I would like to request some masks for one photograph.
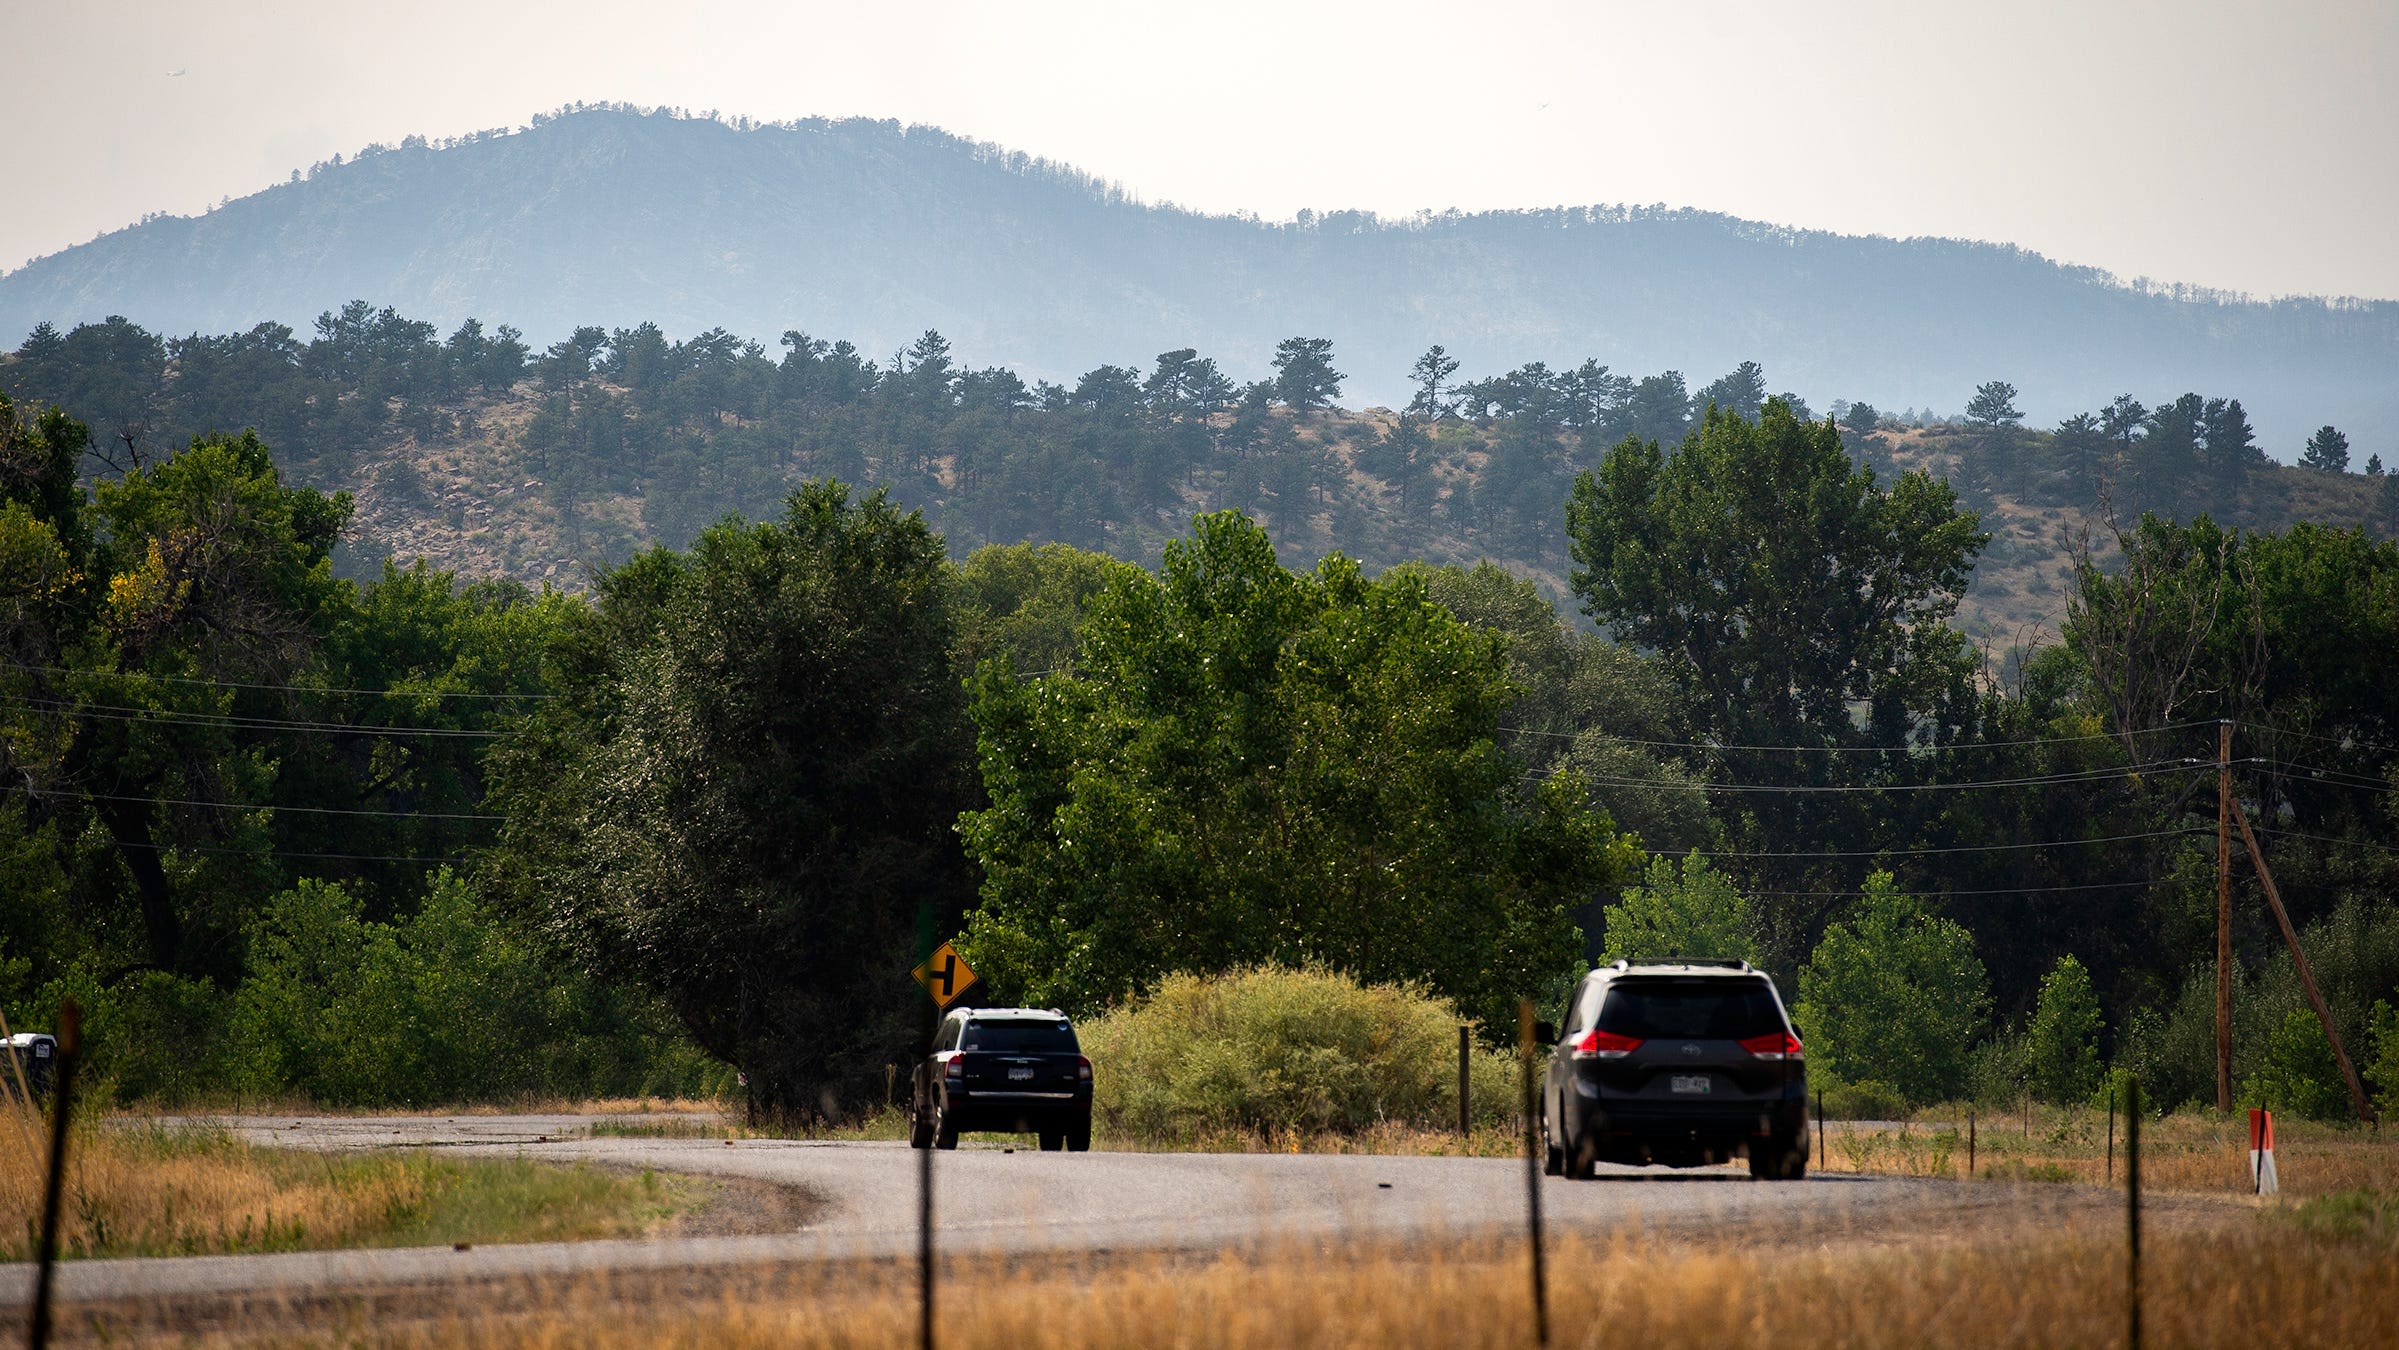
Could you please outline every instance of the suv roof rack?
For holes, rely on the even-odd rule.
[[[1670,957],[1630,962],[1621,958],[1611,965],[1618,970],[1630,969],[1633,965],[1648,966],[1675,966],[1723,969],[1741,972],[1751,971],[1752,967],[1745,959],[1731,958],[1671,956]]]

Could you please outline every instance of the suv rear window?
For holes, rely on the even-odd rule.
[[[1070,1023],[1064,1021],[997,1020],[969,1022],[964,1030],[960,1049],[1013,1054],[1077,1053],[1079,1047]]]
[[[1669,1038],[1740,1039],[1785,1030],[1782,1016],[1770,990],[1761,980],[1683,979],[1617,980],[1609,989],[1598,1019],[1598,1027],[1613,1033],[1640,1038]]]

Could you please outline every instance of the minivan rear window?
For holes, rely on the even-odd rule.
[[[1781,1013],[1769,987],[1761,980],[1714,979],[1621,979],[1611,985],[1599,1014],[1598,1027],[1612,1033],[1641,1038],[1671,1038],[1740,1039],[1785,1030]]]
[[[1065,1021],[998,1020],[970,1022],[964,1031],[960,1049],[1010,1054],[1077,1053],[1079,1048],[1071,1024]]]

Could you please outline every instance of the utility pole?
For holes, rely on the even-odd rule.
[[[2218,1112],[2227,1113],[2233,1110],[2231,1028],[2232,954],[2231,921],[2231,859],[2230,826],[2232,806],[2230,757],[2233,723],[2227,719],[2219,722],[2219,808],[2217,864],[2217,934],[2215,1026]]]
[[[2236,803],[2233,810],[2247,851],[2258,872],[2267,899],[2291,953],[2305,991],[2327,1037],[2344,1078],[2356,1115],[2361,1123],[2375,1124],[2375,1118],[2360,1080],[2322,996],[2246,814]]]

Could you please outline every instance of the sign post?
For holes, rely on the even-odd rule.
[[[2253,1194],[2260,1196],[2278,1194],[2279,1188],[2275,1162],[2273,1124],[2270,1110],[2251,1109],[2249,1113],[2250,1129],[2250,1157],[2253,1179]]]

